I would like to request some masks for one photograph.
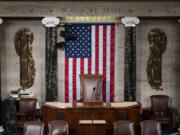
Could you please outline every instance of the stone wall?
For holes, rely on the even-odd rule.
[[[170,96],[170,105],[178,109],[180,109],[180,103],[179,105],[180,99],[180,90],[179,92],[180,87],[179,83],[180,77],[180,63],[179,59],[180,55],[180,47],[179,45],[180,41],[179,37],[180,31],[180,26],[177,21],[178,20],[142,20],[140,24],[138,25],[137,26],[136,32],[137,38],[137,87],[137,99],[142,102],[142,106],[150,106],[150,100],[149,96],[155,94],[166,94]],[[166,50],[162,56],[162,88],[165,90],[161,91],[161,90],[157,91],[151,88],[147,81],[146,68],[147,58],[148,60],[149,54],[149,44],[147,38],[147,36],[151,29],[153,29],[154,28],[159,28],[163,30],[166,33],[167,37],[167,46]]]
[[[146,106],[150,106],[150,101],[149,96],[153,94],[166,94],[170,96],[170,105],[176,108],[180,109],[179,101],[180,103],[180,87],[179,83],[180,77],[180,63],[179,59],[180,55],[180,49],[179,45],[180,41],[179,37],[180,33],[180,24],[178,24],[177,20],[168,20],[141,20],[140,24],[137,25],[136,34],[137,62],[137,100],[141,102],[143,107]],[[16,54],[13,41],[15,33],[21,28],[30,28],[34,34],[33,51],[33,57],[35,61],[35,65],[36,71],[35,81],[33,87],[29,89],[35,96],[39,101],[44,102],[45,100],[45,29],[41,23],[41,20],[5,20],[3,24],[0,27],[0,43],[1,77],[1,81],[2,99],[5,99],[7,96],[9,91],[18,89],[20,87],[19,82],[19,73],[20,69],[19,64],[19,58]],[[162,57],[162,85],[163,91],[152,90],[150,86],[147,81],[146,69],[146,65],[149,53],[149,44],[147,40],[147,34],[151,29],[156,27],[164,30],[167,36],[168,41],[166,50]],[[115,102],[123,101],[124,97],[124,27],[121,23],[116,26],[116,32],[115,67]],[[64,101],[64,50],[58,49],[58,101]],[[61,40],[58,33],[58,40],[61,41]]]
[[[35,79],[33,87],[32,87],[28,90],[35,95],[39,100],[44,101],[45,99],[45,29],[41,23],[41,21],[25,20],[5,20],[3,24],[1,25],[0,26],[0,48],[1,72],[1,81],[2,99],[5,99],[8,95],[10,90],[16,90],[21,87],[20,86],[20,66],[19,61],[20,63],[19,57],[16,53],[14,45],[14,37],[16,32],[21,28],[29,28],[34,35],[34,40],[32,46],[33,50],[32,53],[35,63],[36,72],[35,75]]]
[[[170,100],[169,105],[177,109],[178,113],[179,114],[180,114],[180,90],[179,92],[180,86],[179,82],[180,78],[180,45],[179,47],[180,41],[180,37],[179,39],[180,31],[180,25],[175,18],[175,20],[166,20],[162,19],[164,20],[142,20],[140,24],[138,25],[137,26],[136,39],[137,37],[137,64],[136,62],[137,70],[137,99],[141,102],[143,107],[151,106],[150,105],[150,100],[149,96],[152,95],[161,94],[165,94],[169,96]],[[157,91],[151,88],[147,81],[146,68],[147,58],[148,60],[149,54],[149,44],[147,39],[147,35],[150,31],[150,30],[154,28],[159,28],[163,30],[166,33],[167,37],[167,46],[166,50],[162,56],[162,88],[165,90],[161,91],[161,90]],[[173,118],[177,121],[179,121],[180,119],[179,115],[177,115]]]

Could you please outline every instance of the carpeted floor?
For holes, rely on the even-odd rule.
[[[163,130],[162,133],[162,135],[169,135],[175,133],[177,132],[175,130],[171,131],[167,131]]]

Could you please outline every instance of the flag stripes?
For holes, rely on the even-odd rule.
[[[65,58],[65,102],[72,102],[80,99],[80,83],[79,74],[102,74],[103,76],[103,84],[102,97],[103,101],[112,102],[114,101],[114,59],[115,53],[114,55],[115,39],[115,28],[114,24],[112,25],[109,24],[105,25],[93,25],[95,24],[91,25],[91,57],[87,58]]]

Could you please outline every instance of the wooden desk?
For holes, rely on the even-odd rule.
[[[139,103],[135,102],[110,103],[112,104],[106,106],[106,102],[101,106],[84,106],[83,103],[79,103],[75,106],[70,103],[50,102],[46,102],[42,107],[42,116],[43,122],[47,123],[46,124],[50,121],[59,119],[60,120],[64,120],[68,122],[69,126],[70,134],[72,135],[76,135],[78,134],[79,124],[78,125],[79,120],[93,120],[91,119],[100,120],[105,120],[106,122],[106,134],[111,135],[112,135],[113,129],[113,122],[119,120],[128,120],[132,122],[134,122],[136,132],[139,133],[140,113],[140,109],[141,105]]]
[[[94,121],[90,120],[79,120],[79,124],[78,128],[79,126],[78,132],[79,130],[79,135],[106,135],[106,121],[104,120],[92,120]]]

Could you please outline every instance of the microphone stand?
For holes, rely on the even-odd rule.
[[[93,102],[91,105],[91,116],[92,122],[93,124],[94,117],[94,113]],[[91,98],[92,102],[93,100],[93,96],[96,89],[97,88],[93,87],[93,92]]]

